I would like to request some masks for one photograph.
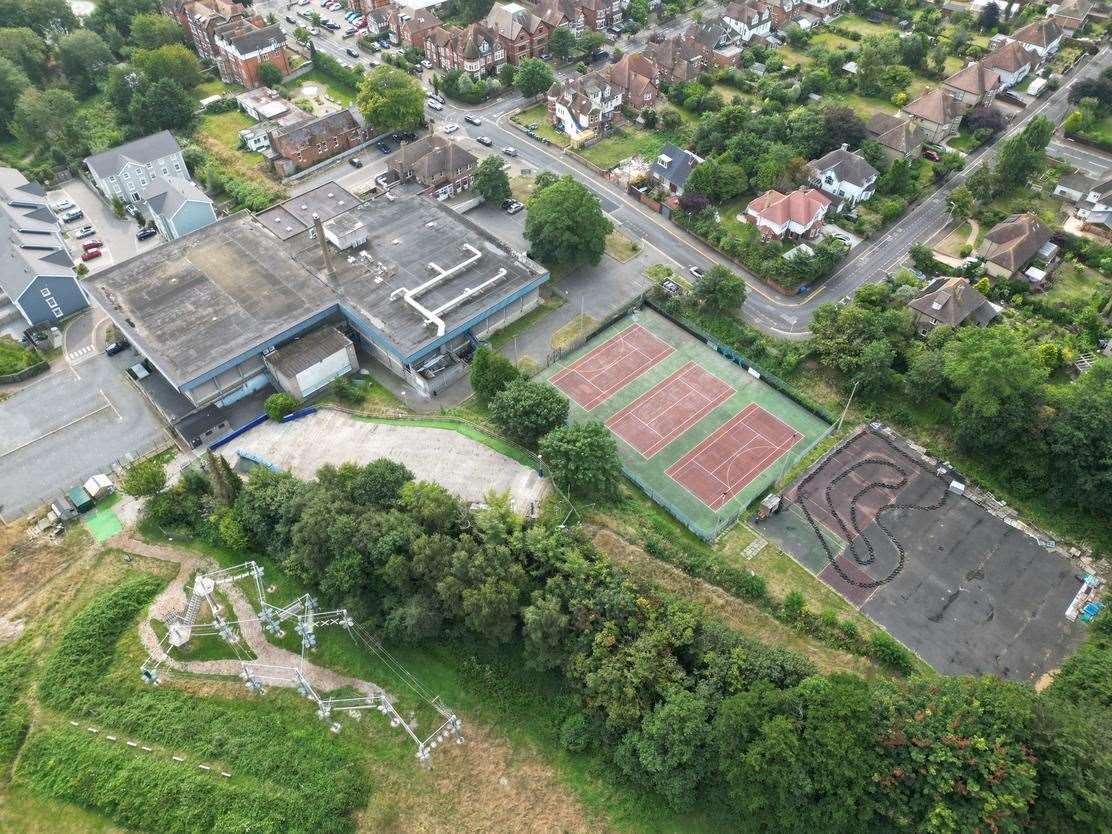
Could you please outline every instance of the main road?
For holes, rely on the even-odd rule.
[[[807,295],[792,298],[776,291],[730,261],[724,264],[746,278],[749,292],[741,313],[743,318],[762,331],[781,338],[798,339],[809,336],[807,328],[816,307],[854,292],[861,284],[879,281],[904,261],[911,246],[931,241],[946,228],[949,219],[946,203],[948,192],[962,184],[977,167],[994,162],[1000,142],[1017,134],[1036,116],[1045,116],[1058,125],[1069,110],[1067,83],[1041,102],[1028,107],[991,146],[983,147],[969,156],[963,170],[955,174],[915,206],[880,237],[855,247],[832,276]],[[462,106],[450,100],[439,113],[430,113],[433,128],[448,123],[459,125],[462,133],[471,137],[488,136],[496,149],[512,147],[517,151],[516,163],[522,168],[573,175],[595,194],[613,223],[628,236],[651,244],[682,270],[695,266],[705,269],[722,261],[719,253],[629,196],[622,188],[587,171],[555,146],[541,144],[511,125],[507,117],[523,105],[520,95],[510,95],[476,107]],[[1095,75],[1112,63],[1112,53],[1107,46],[1094,56],[1084,56],[1069,80]],[[298,184],[297,192],[336,177],[334,168]],[[667,33],[684,28],[690,21],[678,20],[659,30]],[[332,38],[317,38],[318,49],[325,40],[329,52],[341,50]],[[473,127],[463,120],[467,114],[481,119],[482,124]],[[644,44],[626,43],[626,52],[642,49]],[[556,73],[565,78],[575,73],[570,67]]]

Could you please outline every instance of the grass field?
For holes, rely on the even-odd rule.
[[[735,390],[647,459],[624,441],[618,440],[618,451],[626,472],[655,493],[655,499],[667,506],[670,512],[707,533],[745,508],[771,484],[783,466],[789,465],[825,433],[827,424],[766,384],[755,379],[738,366],[709,349],[705,345],[653,311],[641,310],[637,323],[675,350],[587,411],[572,400],[571,419],[577,422],[588,420],[605,421],[691,361]],[[669,467],[681,460],[705,439],[751,404],[758,405],[803,436],[787,453],[773,461],[714,510],[666,473]],[[620,320],[562,361],[540,375],[547,380],[634,323],[629,317]]]
[[[0,375],[16,373],[35,364],[38,359],[36,354],[9,336],[0,336]]]
[[[357,93],[355,88],[342,83],[324,74],[319,69],[315,69],[299,77],[292,83],[295,97],[300,94],[299,89],[305,85],[314,85],[319,87],[337,104],[345,106],[355,100]]]
[[[607,237],[605,243],[605,250],[606,254],[618,261],[623,263],[632,259],[640,250],[639,245],[618,231],[613,231]]]
[[[602,168],[609,170],[629,157],[638,156],[646,160],[653,160],[659,153],[664,144],[670,140],[669,136],[661,132],[638,129],[628,125],[590,147],[580,150],[579,154],[592,163]]]
[[[522,127],[532,124],[537,124],[536,135],[545,139],[560,147],[566,147],[569,143],[568,136],[555,130],[548,119],[547,105],[541,103],[512,116],[511,121]]]
[[[1097,291],[1108,291],[1112,286],[1112,280],[1106,278],[1096,271],[1082,264],[1071,264],[1067,263],[1060,266],[1054,274],[1053,284],[1043,297],[1052,304],[1069,304],[1075,302],[1087,302]]]

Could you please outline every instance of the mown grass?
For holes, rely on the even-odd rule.
[[[623,263],[632,259],[640,250],[639,245],[618,231],[613,231],[607,237],[605,241],[605,250],[606,254],[618,261]]]
[[[594,165],[609,170],[629,157],[638,156],[646,160],[654,160],[664,145],[673,138],[662,132],[641,130],[628,125],[626,127],[616,130],[609,136],[588,148],[581,149],[578,153]]]
[[[548,315],[563,306],[567,300],[563,295],[555,294],[542,300],[538,306],[524,316],[492,334],[489,338],[492,346],[497,349],[511,342],[516,337],[522,334]]]

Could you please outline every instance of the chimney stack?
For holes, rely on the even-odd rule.
[[[329,276],[333,276],[334,273],[331,256],[324,233],[323,225],[318,214],[314,213],[313,218],[314,228],[321,250],[325,265],[326,271]]]

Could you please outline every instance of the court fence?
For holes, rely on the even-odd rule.
[[[559,349],[552,349],[545,359],[544,368],[547,368],[579,349],[596,336],[630,313],[641,308],[646,300],[645,292],[642,292],[609,313],[589,331],[579,335],[569,344]]]

